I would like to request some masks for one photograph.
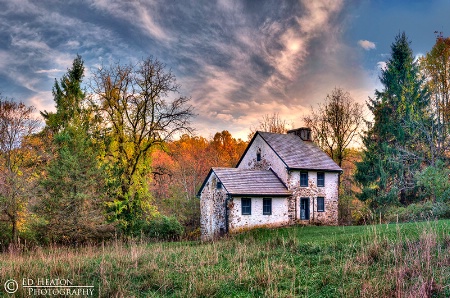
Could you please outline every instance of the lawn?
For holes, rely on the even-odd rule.
[[[270,230],[258,229],[207,243],[195,242],[149,243],[135,242],[125,243],[117,241],[101,246],[88,246],[75,249],[57,247],[39,248],[23,253],[5,253],[0,256],[0,280],[2,284],[11,279],[18,281],[19,287],[15,297],[28,297],[30,288],[23,288],[24,279],[36,283],[45,279],[52,281],[58,279],[79,286],[93,285],[94,297],[314,297],[450,297],[450,220],[385,225],[336,227],[314,226],[299,226]],[[6,295],[2,285],[0,295]]]

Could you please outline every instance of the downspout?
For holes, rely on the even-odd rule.
[[[294,218],[294,223],[298,223],[297,210],[297,204],[300,204],[300,202],[297,202],[297,197],[293,197],[295,196],[293,194],[292,196],[294,200],[294,205],[295,205],[294,209],[295,211]]]
[[[225,233],[228,234],[229,230],[229,220],[228,216],[229,218],[228,209],[228,202],[231,198],[230,199],[230,194],[227,193],[225,201]]]
[[[312,209],[313,213],[313,223],[315,223],[315,212],[314,208],[315,210],[314,206],[315,208],[314,197],[313,197],[311,198],[313,202],[312,203],[312,207],[313,211]]]

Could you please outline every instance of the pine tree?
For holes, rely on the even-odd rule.
[[[361,200],[371,200],[372,207],[381,207],[391,204],[406,204],[415,199],[416,187],[414,180],[414,176],[420,168],[420,164],[424,160],[425,150],[423,131],[430,119],[426,109],[429,103],[429,97],[427,91],[424,87],[424,79],[420,74],[418,65],[415,61],[410,45],[405,33],[398,35],[391,47],[391,56],[380,76],[380,80],[384,87],[381,91],[376,90],[374,99],[369,100],[368,106],[374,117],[374,122],[363,138],[363,142],[365,146],[363,161],[357,164],[357,170],[355,177],[362,187]]]
[[[43,190],[39,212],[47,221],[47,233],[50,239],[55,242],[72,243],[77,243],[102,239],[111,232],[111,227],[105,224],[104,205],[104,178],[97,162],[97,152],[89,132],[89,112],[82,107],[84,96],[81,85],[84,70],[83,61],[79,55],[73,62],[73,66],[61,79],[59,84],[56,80],[53,93],[57,109],[55,113],[42,113],[47,121],[47,128],[55,134],[52,142],[56,152],[56,156],[49,164],[46,177],[41,182]]]
[[[47,128],[56,133],[68,126],[71,121],[80,121],[80,116],[82,116],[81,105],[83,98],[84,100],[85,95],[81,87],[82,80],[84,75],[84,63],[81,56],[77,55],[73,62],[72,68],[61,78],[59,83],[55,78],[54,86],[52,91],[56,105],[56,112],[53,113],[45,111],[40,113],[46,120]],[[71,124],[78,125],[73,123]]]

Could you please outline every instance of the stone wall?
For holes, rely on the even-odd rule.
[[[201,235],[201,240],[211,240],[218,237],[226,232],[225,205],[225,201],[227,196],[225,188],[217,189],[217,178],[213,171],[202,191],[200,198],[200,211],[201,215],[200,219]]]
[[[242,215],[241,198],[234,198],[228,202],[229,214],[229,229],[230,233],[246,230],[258,227],[277,227],[287,225],[289,224],[288,215],[288,198],[272,198],[272,215],[263,215],[263,198],[251,198],[251,215]]]
[[[317,172],[313,171],[308,171],[308,187],[300,187],[300,171],[292,171],[289,175],[289,179],[288,186],[291,191],[293,191],[293,199],[296,205],[296,213],[295,217],[298,222],[306,224],[310,223],[314,223],[330,225],[338,225],[338,184],[339,174],[332,172],[325,172],[325,187],[317,187]],[[309,198],[310,215],[310,219],[306,221],[300,220],[300,198]],[[324,197],[325,212],[317,212],[317,197]]]

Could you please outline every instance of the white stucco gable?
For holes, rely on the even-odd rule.
[[[263,138],[261,134],[257,133],[252,140],[238,163],[236,167],[240,169],[250,169],[267,170],[272,169],[283,182],[287,185],[288,179],[287,166],[268,143]]]

